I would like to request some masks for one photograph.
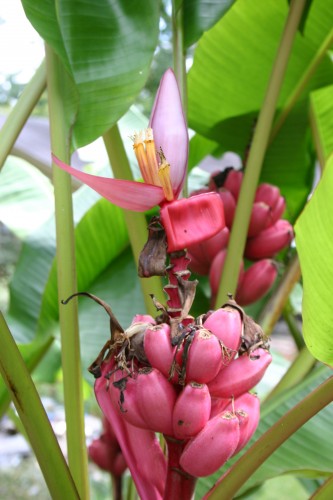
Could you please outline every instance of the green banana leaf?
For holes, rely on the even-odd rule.
[[[325,167],[323,175],[311,198],[297,222],[295,227],[296,237],[296,244],[299,256],[303,279],[303,332],[306,345],[314,357],[327,364],[333,366],[333,321],[332,298],[333,268],[332,260],[333,250],[333,227],[331,221],[333,210],[332,194],[333,190],[333,160],[331,156]]]
[[[188,102],[189,124],[197,133],[220,144],[224,151],[235,151],[243,157],[250,143],[254,125],[261,106],[288,9],[287,3],[283,0],[269,0],[265,2],[258,0],[238,0],[215,26],[203,35],[194,54],[194,62],[188,76]],[[307,194],[311,188],[314,166],[314,161],[309,144],[308,113],[308,92],[333,82],[333,69],[331,61],[325,56],[305,88],[298,105],[294,108],[278,132],[268,149],[263,168],[261,180],[277,184],[287,198],[290,219],[294,220],[303,206]],[[280,111],[299,83],[303,79],[311,61],[318,59],[317,50],[327,35],[333,31],[329,20],[333,5],[332,0],[314,0],[309,11],[303,36],[297,33],[278,104]]]
[[[74,148],[88,144],[101,135],[116,122],[129,108],[145,83],[157,42],[159,22],[159,2],[151,0],[142,3],[139,9],[135,0],[109,2],[105,0],[89,2],[69,0],[49,1],[22,0],[23,5],[28,19],[46,42],[54,48],[64,64],[72,81],[69,85],[70,91],[64,97],[69,108],[77,107],[73,132]]]
[[[183,12],[184,26],[184,43],[186,47],[193,45],[201,37],[202,33],[212,27],[229,9],[233,4],[235,0],[213,0],[215,1],[207,0],[184,0],[183,4],[184,14]]]
[[[253,488],[257,487],[269,479],[285,474],[291,474],[298,477],[322,478],[330,475],[333,467],[333,456],[331,450],[331,445],[333,437],[333,429],[331,424],[333,416],[333,404],[330,404],[308,422],[283,444],[251,477],[240,490],[237,495],[247,498]],[[331,375],[331,371],[327,367],[321,366],[314,371],[298,386],[277,396],[262,408],[260,424],[253,438],[245,450],[260,436],[273,425],[276,421],[314,389]],[[229,461],[226,466],[212,476],[199,479],[195,498],[200,498],[212,487],[215,482],[236,460],[236,458]]]
[[[311,93],[310,99],[311,107],[311,123],[314,140],[319,161],[323,169],[326,162],[333,151],[333,85],[321,88]]]

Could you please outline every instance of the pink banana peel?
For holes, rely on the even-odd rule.
[[[279,219],[274,225],[260,232],[257,236],[248,239],[245,249],[244,255],[251,260],[258,260],[272,257],[281,250],[289,245],[294,237],[293,229],[291,225],[287,220]]]
[[[222,466],[233,454],[238,444],[240,435],[239,422],[236,416],[230,412],[226,411],[211,419],[199,433],[187,443],[180,458],[180,464],[184,471],[196,477],[200,477],[212,474]],[[201,458],[204,451],[204,460]]]
[[[154,432],[149,430],[139,429],[126,422],[110,402],[110,397],[107,388],[108,381],[104,378],[114,367],[114,363],[111,362],[102,364],[102,376],[95,381],[95,392],[96,398],[104,414],[111,424],[123,453],[124,457],[134,479],[138,493],[143,500],[162,500],[164,495],[165,482],[167,467],[165,457]]]
[[[176,438],[181,440],[190,438],[194,436],[205,426],[209,419],[211,410],[211,399],[207,385],[191,382],[185,386],[183,390],[178,397],[173,412],[173,434]]]
[[[250,354],[244,354],[236,359],[227,367],[219,372],[215,379],[208,383],[209,390],[212,397],[225,398],[236,398],[245,392],[247,392],[258,384],[272,360],[270,353],[264,349],[260,348],[254,351]]]
[[[277,265],[270,259],[262,259],[251,265],[243,274],[237,289],[236,300],[242,307],[257,301],[267,293],[273,285],[278,273]]]

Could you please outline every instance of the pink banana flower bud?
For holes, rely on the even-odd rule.
[[[244,354],[235,359],[225,368],[219,372],[215,379],[207,384],[212,397],[227,398],[237,397],[255,387],[262,378],[267,368],[272,361],[272,357],[269,352],[264,349],[260,348],[249,354]]]
[[[224,182],[223,187],[232,193],[233,196],[237,203],[237,201],[239,196],[241,185],[243,178],[243,173],[240,171],[232,169],[227,174],[226,178]]]
[[[278,272],[276,264],[270,259],[264,259],[258,261],[245,270],[237,289],[236,300],[241,306],[245,306],[255,302],[265,295],[273,285],[277,276]]]
[[[224,369],[231,361],[235,356],[240,346],[242,333],[243,333],[243,326],[241,314],[237,309],[229,307],[224,307],[215,311],[211,314],[209,316],[203,324],[203,326],[214,334],[222,343],[222,348],[224,351],[222,364],[221,368]]]
[[[188,150],[188,132],[177,82],[173,70],[169,69],[163,75],[155,100],[149,124],[144,136],[142,132],[134,135],[134,149],[144,182],[138,182],[94,176],[70,167],[53,155],[53,163],[89,186],[111,202],[123,208],[136,211],[145,211],[157,205],[162,206],[161,217],[168,237],[169,253],[185,248],[191,243],[203,240],[214,235],[224,227],[223,205],[217,193],[209,193],[196,196],[189,200],[182,199],[177,201],[182,189],[186,173]]]
[[[175,404],[173,414],[173,435],[178,439],[188,439],[194,436],[205,426],[209,419],[211,408],[211,400],[208,388],[206,384],[199,384],[195,382],[191,382],[185,386],[183,390],[179,395]]]
[[[236,455],[239,451],[243,449],[250,440],[257,428],[260,418],[260,403],[259,399],[255,394],[249,393],[244,393],[233,401],[228,407],[228,411],[234,411],[239,421],[239,425],[240,435],[238,444],[233,455]]]
[[[266,227],[268,223],[271,218],[271,209],[268,205],[263,202],[255,202],[253,205],[251,215],[248,231],[248,237],[252,237],[258,235]]]
[[[197,477],[206,476],[212,474],[222,466],[233,454],[238,444],[240,435],[239,424],[238,418],[232,413],[227,411],[209,420],[203,429],[193,438],[187,443],[180,458],[180,464],[184,471],[193,476]]]
[[[293,229],[290,223],[286,220],[280,219],[272,226],[262,231],[256,236],[247,240],[247,242],[244,254],[248,259],[255,260],[263,259],[272,257],[281,250],[290,244],[294,236]]]
[[[255,200],[255,202],[260,202],[264,203],[269,206],[270,206],[272,210],[278,202],[280,197],[280,192],[279,188],[273,185],[267,183],[263,183],[258,186],[258,187],[256,191]]]
[[[137,377],[136,383],[137,385],[137,400],[138,408],[140,412],[147,424],[148,429],[168,435],[173,435],[173,423],[172,416],[174,407],[177,397],[177,393],[175,388],[157,369],[142,369]]]

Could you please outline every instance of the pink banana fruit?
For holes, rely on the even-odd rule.
[[[276,221],[281,218],[284,212],[286,207],[286,203],[284,197],[280,196],[277,202],[272,210],[270,220],[267,225],[267,227],[271,226],[271,225],[275,224]]]
[[[256,191],[255,200],[255,202],[262,202],[266,204],[272,208],[273,210],[278,201],[280,197],[280,192],[279,188],[271,184],[265,183],[261,183],[258,187]]]
[[[224,188],[220,188],[219,187],[218,192],[222,200],[224,208],[225,220],[226,225],[229,229],[232,225],[236,207],[236,202],[232,192]]]
[[[256,236],[247,240],[244,254],[246,258],[253,260],[263,259],[272,257],[281,250],[290,244],[294,235],[292,226],[288,221],[280,219],[273,225],[262,231]]]
[[[231,192],[234,197],[234,198],[237,202],[239,194],[243,178],[243,174],[241,171],[232,169],[227,174],[226,178],[224,182],[223,187]]]
[[[272,357],[269,352],[264,349],[260,348],[249,354],[244,354],[236,359],[225,368],[219,372],[215,379],[207,384],[212,397],[225,398],[235,398],[255,387],[262,378],[267,368],[272,361]]]
[[[170,369],[172,364],[176,348],[171,345],[170,330],[170,326],[165,323],[149,328],[145,331],[144,342],[144,350],[147,358],[152,367],[156,368],[158,370],[168,379]]]
[[[194,381],[200,384],[205,384],[214,378],[221,369],[223,358],[223,352],[218,337],[205,328],[197,330],[190,346],[188,357],[186,363],[186,382]]]
[[[211,408],[210,419],[211,419],[224,411],[228,409],[229,411],[230,398],[226,399],[220,398],[211,397]]]
[[[259,423],[260,415],[260,403],[259,399],[255,394],[249,393],[244,393],[233,401],[227,408],[230,411],[234,410],[239,422],[240,435],[238,444],[233,454],[236,455],[240,450],[244,448],[251,438],[256,430]]]
[[[226,250],[224,249],[217,253],[211,264],[209,272],[209,280],[213,298],[217,294],[222,273],[226,256]],[[241,261],[239,271],[239,283],[243,273],[244,265],[243,261]]]
[[[189,266],[194,272],[198,272],[199,274],[208,275],[210,265],[216,254],[227,246],[229,239],[229,231],[227,227],[223,229],[213,237],[194,245],[190,245],[187,250],[190,258],[191,262]]]
[[[271,218],[271,208],[266,203],[262,202],[255,202],[253,205],[251,215],[248,231],[248,237],[252,237],[257,235],[266,227],[268,223]]]
[[[229,307],[224,307],[212,312],[203,324],[204,328],[209,330],[222,342],[222,353],[223,359],[222,364],[222,368],[225,368],[235,356],[240,346],[242,333],[243,333],[243,325],[240,313],[237,309]]]
[[[180,464],[183,470],[194,477],[198,477],[210,475],[220,468],[233,454],[238,444],[240,434],[238,418],[232,413],[226,411],[209,420],[203,429],[193,438],[187,443],[180,458]]]
[[[185,386],[183,390],[179,395],[175,404],[173,414],[173,426],[174,436],[178,439],[188,439],[194,436],[205,426],[209,419],[211,410],[211,400],[208,388],[206,384],[198,384],[195,382],[191,382]]]
[[[177,397],[177,393],[175,387],[157,370],[153,368],[141,370],[137,376],[136,382],[137,386],[137,404],[140,412],[147,424],[147,428],[156,432],[160,432],[167,435],[172,436],[173,432],[172,417],[174,407]]]
[[[256,262],[244,271],[242,278],[238,286],[236,296],[236,302],[242,306],[245,306],[255,302],[265,295],[273,285],[278,273],[276,264],[270,259],[263,259]]]
[[[109,380],[109,390],[110,398],[115,409],[124,419],[124,420],[130,424],[140,428],[147,429],[148,427],[147,423],[141,414],[138,406],[137,389],[137,384],[135,379],[129,376],[127,372],[118,370],[113,373]]]

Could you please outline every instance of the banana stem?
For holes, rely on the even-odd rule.
[[[253,202],[269,138],[277,102],[293,43],[306,2],[306,0],[292,0],[289,13],[282,36],[268,86],[263,105],[260,112],[248,158],[237,206],[221,281],[216,302],[223,303],[226,299],[228,293],[235,294],[238,280],[239,267],[244,251]]]
[[[38,393],[16,344],[3,317],[0,312],[1,347],[0,354],[0,372],[12,398],[19,416],[39,464],[52,498],[59,500],[65,498],[69,500],[79,499],[79,496],[67,465],[40,399]]]
[[[41,96],[46,87],[46,74],[45,63],[43,62],[40,66],[31,80],[26,86],[23,91],[15,106],[9,115],[0,132],[0,172],[3,165],[24,125]]]
[[[82,500],[89,499],[88,462],[85,439],[82,377],[80,351],[77,299],[74,299],[68,306],[59,308],[63,378],[64,396],[68,457],[69,466]],[[76,276],[74,234],[73,212],[70,175],[58,168],[54,168],[53,177],[54,182],[57,252],[58,296],[60,301],[76,292],[77,283]],[[64,69],[58,57],[50,47],[46,45],[47,76],[49,109],[52,151],[60,158],[69,164],[70,157],[70,127],[66,118],[66,113],[63,98],[66,82]]]

